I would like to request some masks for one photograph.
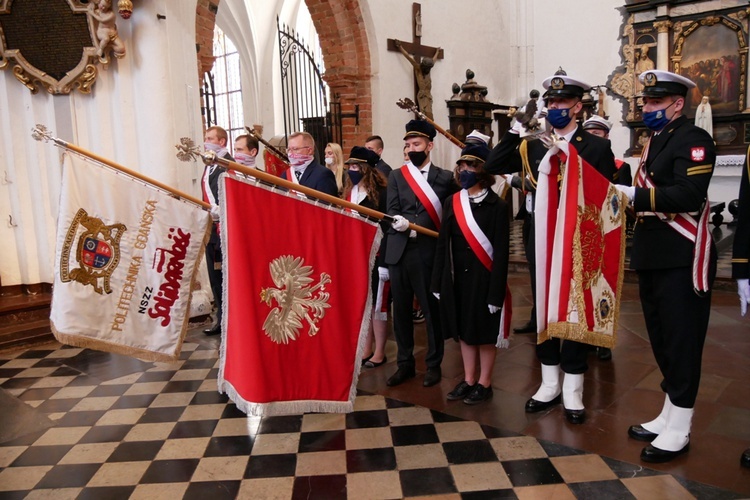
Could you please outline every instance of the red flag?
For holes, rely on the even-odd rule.
[[[224,298],[225,309],[219,382],[219,390],[228,393],[242,411],[257,415],[308,412],[352,412],[361,357],[360,338],[364,341],[371,312],[370,276],[380,237],[377,225],[355,214],[262,186],[225,176],[224,182],[223,247],[225,251]]]
[[[598,171],[579,156],[573,144],[563,143],[551,148],[540,167],[540,178],[535,215],[536,219],[537,281],[537,317],[540,343],[551,336],[583,342],[604,347],[613,347],[615,343],[625,254],[625,217],[623,196]],[[562,170],[562,181],[558,198],[557,178]]]
[[[289,167],[284,161],[269,150],[265,148],[264,153],[264,163],[266,172],[275,175],[280,176],[282,172],[288,169]]]

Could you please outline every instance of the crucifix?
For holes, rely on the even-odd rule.
[[[412,6],[412,18],[413,38],[411,43],[395,39],[387,39],[387,47],[389,51],[399,52],[410,62],[414,71],[416,100],[420,111],[433,120],[430,70],[436,61],[444,57],[443,50],[438,47],[430,47],[421,43],[422,32],[421,9],[421,4],[414,2]]]

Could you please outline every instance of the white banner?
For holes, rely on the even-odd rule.
[[[134,356],[152,361],[177,360],[188,324],[191,286],[197,266],[201,265],[210,223],[210,214],[193,203],[179,200],[164,192],[86,158],[68,152],[64,160],[55,257],[55,273],[51,314],[52,329],[58,341],[67,344]]]

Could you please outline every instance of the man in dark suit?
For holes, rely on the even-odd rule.
[[[448,196],[458,190],[452,172],[440,168],[431,163],[430,156],[436,131],[432,125],[423,120],[412,120],[406,126],[405,144],[410,161],[402,167],[393,171],[389,177],[387,188],[387,213],[396,219],[389,230],[385,261],[389,268],[393,301],[393,321],[398,350],[398,370],[387,380],[387,385],[396,386],[415,376],[414,333],[412,314],[413,299],[416,294],[426,319],[428,350],[426,358],[427,371],[422,385],[428,387],[437,384],[442,376],[440,365],[442,361],[444,344],[438,311],[439,303],[429,290],[437,239],[408,229],[410,222],[438,232],[443,203]]]
[[[213,222],[210,238],[206,246],[205,257],[208,270],[209,280],[217,310],[216,321],[212,327],[204,330],[204,334],[211,336],[221,334],[222,306],[222,283],[223,279],[221,243],[218,231],[219,219],[219,197],[218,192],[219,176],[227,170],[217,164],[212,164],[205,167],[202,182],[203,199],[212,205],[211,213]],[[227,152],[228,134],[224,128],[216,126],[212,126],[206,130],[204,138],[204,148],[208,151],[212,151],[219,157],[232,161],[232,156]]]
[[[542,368],[542,383],[538,391],[526,402],[525,411],[531,413],[541,411],[559,403],[561,393],[567,421],[579,425],[585,421],[585,411],[583,403],[583,377],[588,368],[587,356],[590,346],[579,342],[551,338],[537,345],[536,352]],[[591,86],[564,74],[557,74],[546,79],[542,85],[546,90],[547,114],[546,119],[558,140],[565,140],[575,147],[580,156],[611,182],[616,172],[616,167],[610,141],[587,133],[576,123],[575,118],[583,109],[582,97]],[[561,384],[560,377],[560,369],[564,376]]]
[[[749,173],[750,163],[747,158],[750,154],[750,148],[744,162],[739,194],[738,219],[734,237],[732,260],[732,277],[737,280],[742,316],[747,314],[747,305],[750,301],[750,177]],[[750,468],[750,449],[746,449],[741,457],[741,466]]]
[[[382,159],[382,156],[384,145],[382,138],[378,135],[372,135],[366,139],[365,148],[375,152],[379,158],[376,167],[383,175],[387,179],[393,169]]]
[[[338,190],[333,172],[316,161],[314,157],[315,143],[314,139],[308,132],[297,132],[290,135],[288,139],[287,152],[291,167],[282,173],[282,178],[317,190],[333,196],[338,196]],[[292,179],[290,172],[295,173]]]
[[[652,442],[641,451],[641,459],[647,462],[666,462],[687,451],[694,405],[700,382],[702,353],[710,315],[711,297],[710,288],[716,273],[716,251],[707,225],[709,213],[707,193],[713,170],[716,154],[713,139],[706,131],[696,126],[683,115],[687,93],[697,85],[687,78],[666,71],[652,70],[642,73],[643,122],[654,133],[645,147],[636,176],[636,186],[618,187],[630,200],[637,216],[634,233],[630,265],[638,273],[640,298],[653,353],[663,377],[661,388],[666,393],[662,412],[652,421],[629,427],[628,434],[634,439]]]

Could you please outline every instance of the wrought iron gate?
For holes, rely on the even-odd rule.
[[[306,131],[315,138],[318,158],[322,158],[326,144],[330,142],[342,143],[341,109],[336,96],[330,97],[328,87],[322,77],[320,64],[315,59],[313,52],[297,33],[286,25],[282,25],[277,16],[277,26],[279,39],[281,82],[285,138],[295,131]]]
[[[211,72],[205,72],[203,80],[203,85],[200,92],[202,104],[201,111],[204,118],[206,127],[210,127],[216,124],[216,100],[213,76]]]

